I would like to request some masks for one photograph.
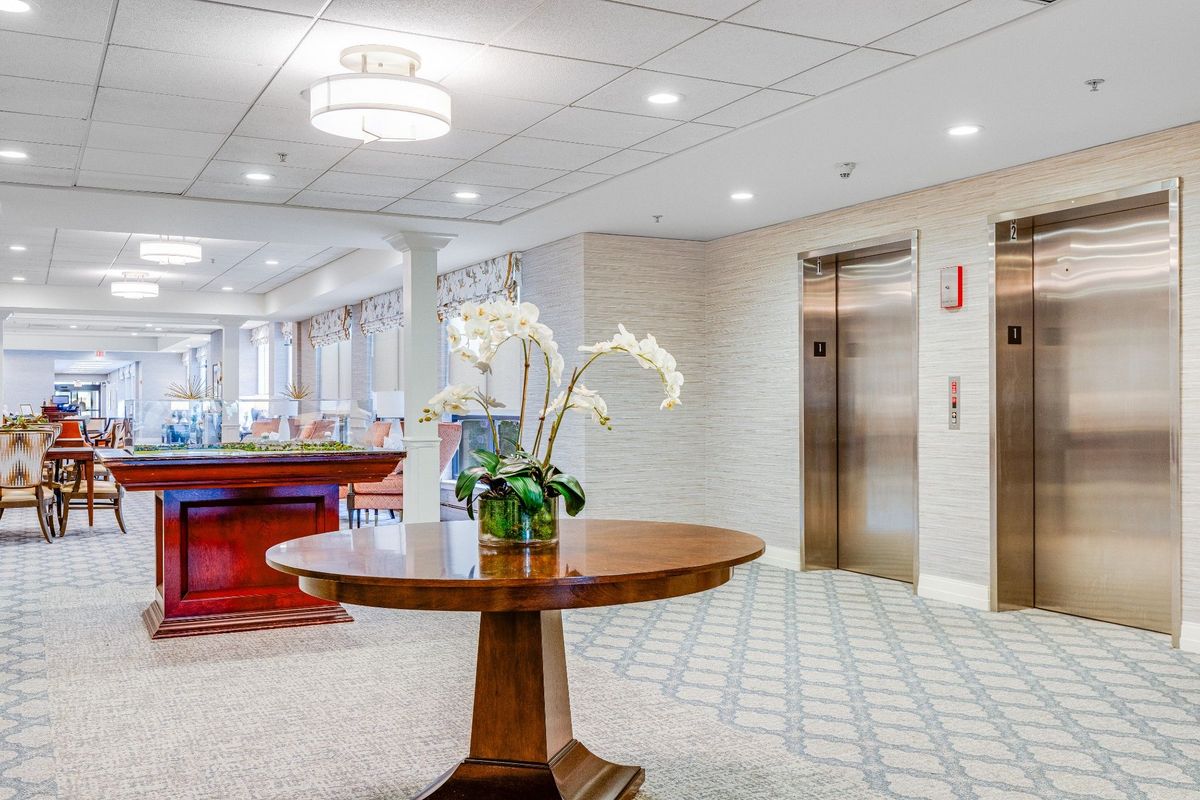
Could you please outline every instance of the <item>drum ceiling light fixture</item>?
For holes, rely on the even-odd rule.
[[[415,77],[421,65],[420,57],[412,51],[392,46],[370,44],[346,48],[341,54],[340,63],[353,72],[328,76],[316,82],[309,88],[310,120],[314,127],[331,134],[364,142],[381,141],[413,141],[437,138],[451,130],[451,96],[439,83]]]
[[[156,297],[160,294],[158,284],[148,281],[148,273],[136,272],[122,272],[123,281],[114,281],[111,285],[111,294],[116,297],[128,299],[143,299]]]
[[[160,265],[182,266],[199,262],[202,257],[202,249],[200,243],[179,237],[160,236],[159,238],[141,242],[139,246],[139,254],[141,259],[153,262]]]

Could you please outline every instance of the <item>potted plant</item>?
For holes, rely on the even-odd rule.
[[[649,335],[639,340],[621,325],[613,339],[578,348],[589,357],[572,371],[566,388],[551,399],[553,388],[562,384],[565,363],[550,328],[539,320],[539,309],[531,303],[515,303],[501,300],[482,304],[466,303],[451,318],[447,335],[454,356],[472,363],[483,372],[489,372],[498,349],[512,341],[522,348],[524,369],[517,436],[511,453],[501,446],[499,431],[491,411],[503,405],[468,383],[448,386],[428,401],[420,421],[430,422],[448,413],[466,413],[472,404],[483,408],[491,429],[494,452],[479,449],[472,451],[479,464],[461,471],[455,487],[456,498],[467,503],[468,514],[475,519],[474,501],[478,500],[479,538],[484,545],[520,544],[524,546],[557,542],[559,497],[563,500],[568,514],[575,517],[584,507],[587,498],[579,481],[552,464],[554,446],[567,411],[588,415],[598,424],[611,430],[611,420],[604,399],[580,380],[591,365],[602,358],[619,352],[633,358],[642,368],[654,370],[661,381],[665,397],[660,408],[667,410],[679,407],[684,378],[676,368],[676,359]],[[536,358],[545,364],[546,380],[536,430],[526,443],[526,416],[531,366]],[[475,498],[475,491],[481,484],[485,489]]]

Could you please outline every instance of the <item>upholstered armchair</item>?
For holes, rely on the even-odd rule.
[[[331,438],[335,428],[336,420],[330,419],[318,419],[305,424],[297,438],[304,441],[319,440],[323,440]]]
[[[251,423],[250,432],[250,437],[255,438],[259,438],[273,433],[278,434],[280,430],[280,417],[273,418],[259,418]]]
[[[394,519],[398,512],[401,519],[403,515],[404,478],[403,473],[405,460],[401,459],[393,472],[381,481],[373,483],[353,483],[346,497],[348,520],[352,527],[360,521],[358,512],[374,510],[377,522],[379,510],[388,510]],[[462,433],[461,423],[438,423],[438,431],[440,442],[439,455],[440,473],[445,471],[460,444]]]
[[[0,431],[0,518],[8,508],[34,508],[43,536],[47,543],[51,543],[54,530],[54,502],[53,485],[46,480],[44,462],[46,453],[55,439],[55,430],[47,428],[9,431]]]

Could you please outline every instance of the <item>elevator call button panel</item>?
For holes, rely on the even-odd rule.
[[[960,380],[959,376],[950,376],[949,381],[949,411],[948,426],[950,430],[959,430],[960,426]]]
[[[963,269],[962,265],[943,268],[940,272],[941,285],[940,292],[941,307],[945,309],[957,309],[963,306]]]

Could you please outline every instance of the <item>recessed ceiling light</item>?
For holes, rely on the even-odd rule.
[[[145,327],[150,328],[148,327],[152,327],[152,324],[150,323],[145,323]]]
[[[9,248],[12,251],[21,252],[27,250],[26,246],[20,245],[10,245]]]
[[[744,201],[752,199],[754,196],[752,192],[738,191],[740,192],[735,192],[730,195],[730,198],[737,201]]]
[[[663,105],[677,103],[682,97],[678,94],[666,92],[651,94],[646,98],[649,103]]]
[[[71,329],[77,329],[78,327],[77,325],[73,324],[68,327]]]
[[[0,0],[0,12],[21,13],[27,12],[31,10],[32,4],[24,0]]]
[[[453,192],[453,197],[460,200],[472,200],[477,199],[481,196],[479,193],[470,191]]]
[[[23,282],[27,279],[23,276],[13,276],[11,280],[19,282]]]
[[[243,174],[244,178],[251,181],[263,182],[272,180],[274,176],[269,173],[257,171],[251,171]]]
[[[964,124],[951,127],[947,129],[947,133],[952,136],[968,136],[976,134],[982,130],[981,126],[973,124]]]
[[[133,336],[137,336],[140,334],[137,332],[132,332],[131,335]]]
[[[11,149],[0,150],[0,158],[13,159],[25,159],[29,156],[25,152]]]
[[[266,266],[267,265],[274,266],[279,264],[279,261],[274,259],[269,259],[265,261]]]
[[[233,291],[234,287],[230,286],[224,286],[220,288],[223,291]]]
[[[160,327],[155,327],[154,331],[161,331],[164,329]]]

